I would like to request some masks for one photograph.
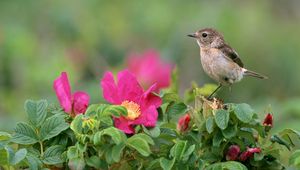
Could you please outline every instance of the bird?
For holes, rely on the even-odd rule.
[[[222,34],[215,29],[211,28],[206,28],[198,30],[194,33],[187,35],[195,39],[200,48],[200,56],[201,64],[205,73],[210,77],[219,83],[219,85],[208,97],[209,100],[222,86],[229,86],[242,80],[244,76],[249,76],[261,79],[267,79],[268,77],[253,71],[246,69],[237,52],[230,46],[226,43]]]

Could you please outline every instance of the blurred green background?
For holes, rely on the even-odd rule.
[[[150,48],[157,49],[165,60],[177,63],[180,74],[180,86],[182,92],[190,86],[190,82],[194,80],[200,85],[214,82],[205,75],[200,65],[199,50],[196,42],[186,35],[206,26],[215,28],[223,33],[227,41],[240,55],[246,67],[269,76],[268,80],[260,80],[248,78],[233,86],[231,91],[225,87],[218,95],[227,102],[250,103],[262,117],[270,104],[275,118],[275,130],[290,127],[300,130],[300,75],[300,1],[294,0],[287,1],[283,0],[224,1],[220,2],[216,0],[209,1],[151,0],[112,1],[96,0],[82,1],[60,0],[44,0],[40,1],[32,0],[0,0],[0,129],[10,130],[16,121],[24,118],[23,104],[26,99],[36,99],[45,98],[56,103],[56,97],[52,87],[53,80],[58,77],[61,71],[67,71],[73,90],[85,90],[91,95],[93,103],[102,101],[101,92],[99,82],[104,71],[109,69],[116,70],[125,67],[124,60],[130,52],[142,52]]]

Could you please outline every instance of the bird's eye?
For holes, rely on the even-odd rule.
[[[207,37],[207,33],[202,33],[202,37]]]

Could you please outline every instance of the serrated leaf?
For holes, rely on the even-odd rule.
[[[222,162],[222,167],[223,169],[232,170],[248,170],[246,166],[239,162],[233,161],[228,161],[223,163]]]
[[[43,124],[46,118],[47,114],[47,110],[48,104],[46,100],[32,101],[34,100],[27,100],[25,103],[25,110],[28,116],[28,118],[31,124],[36,127],[40,127],[41,124]]]
[[[183,156],[183,161],[187,161],[191,154],[194,152],[195,148],[195,144],[194,144],[190,146],[186,151]]]
[[[7,140],[11,138],[11,134],[10,134],[6,132],[0,132],[0,141],[2,141]]]
[[[223,136],[228,139],[232,138],[232,137],[236,136],[237,132],[237,125],[232,125],[228,126],[225,130],[222,131]]]
[[[141,133],[137,134],[136,134],[129,138],[132,138],[130,139],[137,138],[141,138],[145,140],[145,142],[146,140],[148,144],[153,145],[154,145],[154,143],[153,139],[149,136],[145,134]]]
[[[178,94],[174,93],[165,93],[162,97],[163,103],[176,102],[178,102],[179,98]]]
[[[222,131],[217,131],[217,132],[213,137],[213,146],[215,147],[219,147],[221,143],[223,140],[223,136],[221,132]]]
[[[21,122],[22,123],[18,123],[15,129],[15,133],[11,139],[12,142],[19,144],[27,145],[37,143],[38,141],[38,136],[36,134],[34,129],[29,125],[25,123]]]
[[[289,165],[294,165],[299,167],[300,163],[300,150],[297,150],[293,152],[289,159]]]
[[[127,109],[125,107],[118,105],[110,105],[104,109],[101,115],[102,116],[100,117],[105,116],[111,115],[117,117],[123,116],[127,116]]]
[[[51,138],[58,135],[59,134],[63,131],[67,129],[69,126],[69,124],[65,122],[64,117],[65,116],[59,115],[55,115],[46,119],[45,123],[41,125],[41,140],[43,141]]]
[[[97,114],[97,110],[99,106],[99,104],[92,104],[90,105],[89,105],[84,115],[91,117],[89,116],[95,116]]]
[[[41,161],[45,164],[49,165],[53,165],[57,164],[62,163],[64,162],[61,156],[64,150],[64,147],[63,147],[59,145],[55,145],[50,147],[44,152],[43,160]]]
[[[238,119],[245,123],[247,123],[251,121],[254,114],[254,112],[252,108],[247,104],[243,103],[244,104],[237,104],[234,110],[234,112]]]
[[[151,128],[149,129],[144,126],[142,126],[144,132],[150,136],[154,138],[157,138],[160,134],[160,128],[157,126],[153,128]]]
[[[106,135],[111,137],[115,144],[117,144],[117,145],[126,140],[126,136],[123,132],[118,129],[114,127],[110,127],[108,128],[98,132],[94,135],[94,139],[93,140],[95,145],[97,145],[101,143],[101,139],[103,135]]]
[[[19,150],[15,153],[14,152],[12,148],[8,147],[6,147],[7,152],[9,156],[8,155],[9,160],[8,158],[10,164],[13,165],[15,165],[19,163],[24,159],[25,159],[27,152],[28,151],[24,148],[23,148]]]
[[[180,103],[171,102],[167,107],[166,112],[165,114],[168,115],[184,114],[187,110],[187,106],[183,103],[182,102]]]
[[[102,162],[99,157],[98,157],[94,155],[95,156],[92,156],[86,159],[86,161],[87,165],[97,169],[101,169]]]
[[[171,170],[174,165],[175,161],[175,158],[171,160],[169,160],[165,158],[161,158],[160,161],[160,166],[161,166],[163,170]]]
[[[84,115],[80,114],[81,115],[77,115],[71,123],[70,127],[72,131],[76,132],[75,133],[81,134],[83,133],[83,129],[82,125],[83,127],[82,123],[83,125],[83,120],[82,120]]]
[[[213,117],[208,117],[206,121],[206,125],[205,123],[206,127],[206,129],[209,134],[213,132],[214,128],[214,121]]]
[[[217,110],[214,116],[215,120],[216,123],[219,128],[223,130],[227,127],[229,120],[229,112],[226,110]]]
[[[171,150],[172,150],[171,152],[173,157],[175,157],[175,159],[179,161],[183,159],[182,158],[185,152],[187,145],[187,141],[180,141],[182,140],[178,141],[177,142],[173,147]]]
[[[74,158],[79,158],[79,154],[77,149],[76,146],[72,146],[68,148],[67,152],[67,156],[69,160],[76,159]]]
[[[112,157],[114,161],[115,162],[119,162],[122,154],[122,152],[125,147],[125,143],[120,143],[120,144],[113,146],[112,151]]]
[[[127,146],[136,150],[142,155],[147,157],[148,156],[152,153],[151,152],[148,142],[142,138],[138,137],[133,137],[135,138],[129,138],[126,143]]]

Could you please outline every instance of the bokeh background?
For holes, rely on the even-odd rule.
[[[196,42],[186,35],[206,26],[215,28],[223,33],[228,43],[235,48],[240,55],[246,67],[269,76],[268,80],[259,80],[248,78],[233,86],[231,91],[226,87],[217,96],[224,98],[225,102],[248,103],[254,107],[256,111],[263,116],[270,106],[275,118],[275,131],[287,127],[294,128],[300,130],[300,7],[300,0],[266,0],[240,1],[236,0],[228,1],[211,1],[151,0],[111,1],[97,0],[81,1],[61,0],[57,1],[49,0],[38,1],[34,0],[0,0],[0,130],[11,130],[17,121],[24,118],[23,104],[26,99],[37,99],[44,98],[50,101],[57,102],[52,86],[53,81],[63,71],[67,71],[73,90],[85,90],[91,95],[93,103],[103,101],[99,84],[102,75],[105,70],[119,70],[126,67],[124,63],[128,54],[134,52],[141,53],[148,49],[155,49],[159,51],[163,59],[177,64],[180,75],[180,83],[181,93],[190,86],[191,81],[195,81],[200,85],[214,82],[204,74],[200,65],[199,50]]]

